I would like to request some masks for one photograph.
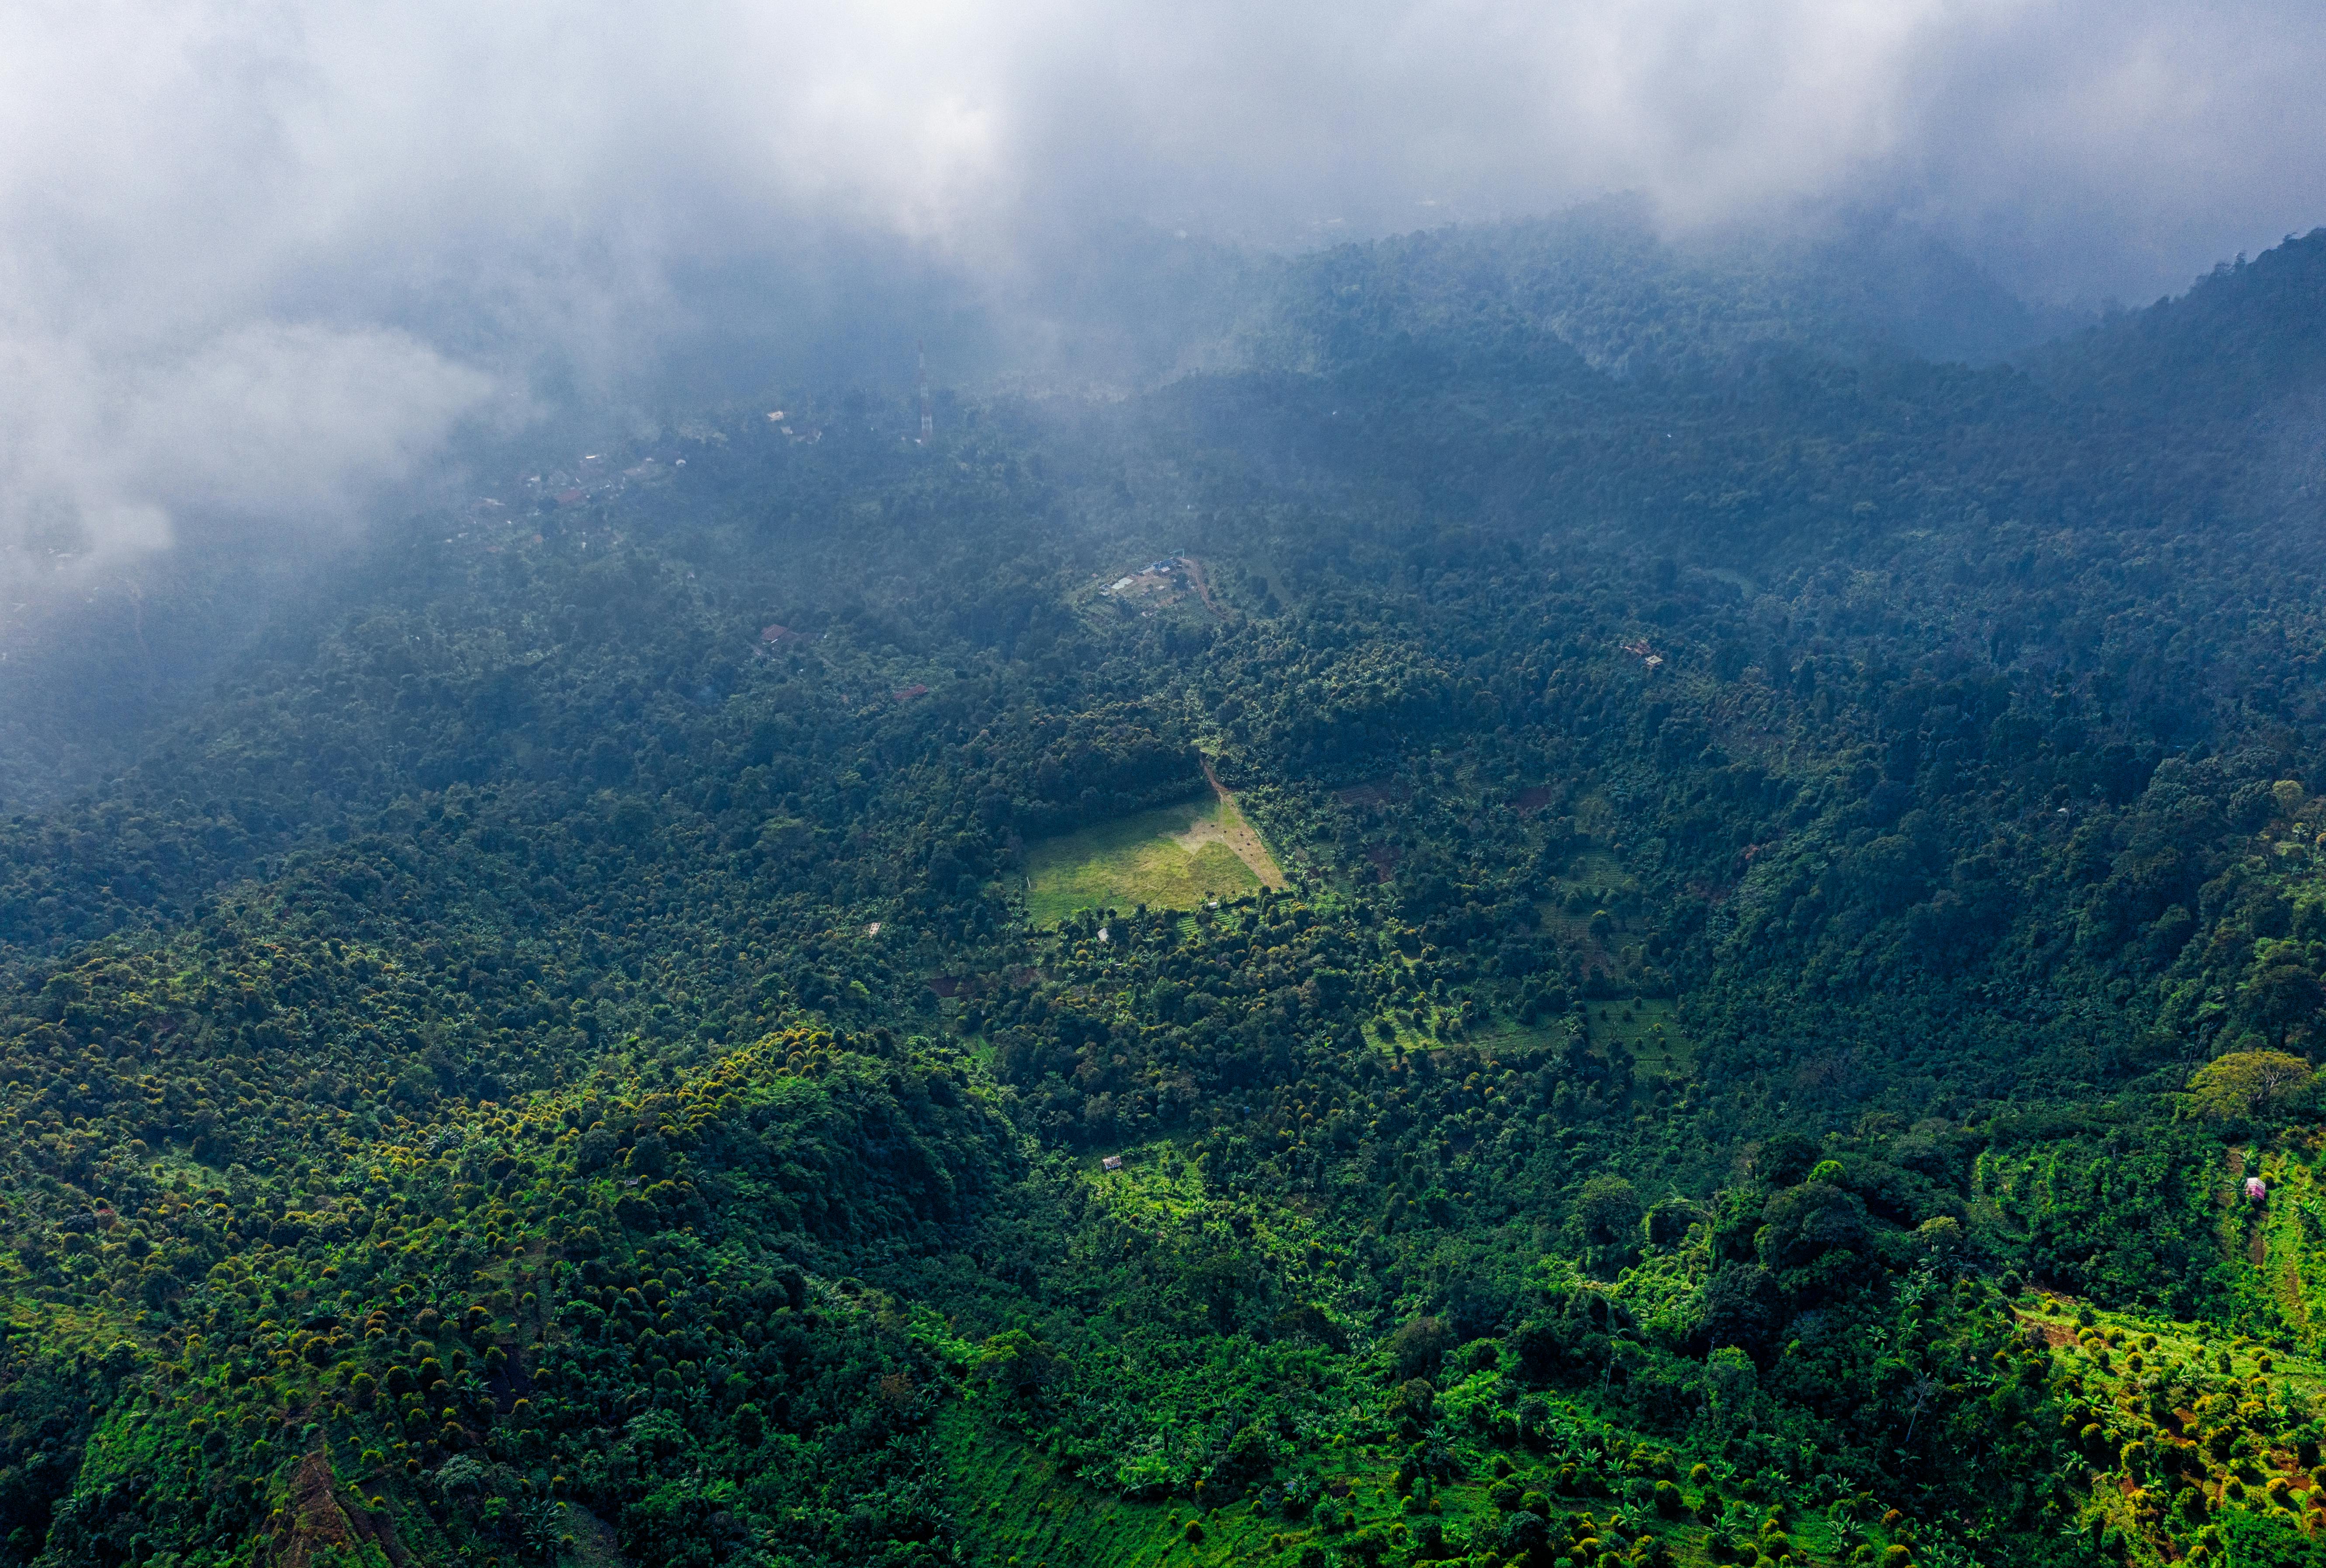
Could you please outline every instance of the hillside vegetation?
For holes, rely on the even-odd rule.
[[[1818,284],[1748,311],[1714,274],[1647,266],[1596,292],[1563,229],[1421,236],[1309,257],[1247,301],[1245,364],[1115,403],[963,402],[926,449],[902,410],[851,395],[700,421],[371,537],[116,777],[59,806],[0,821],[0,1559],[38,1564],[1495,1564],[2293,1563],[2326,1562],[2326,641],[2313,471],[2326,237],[2312,236],[2011,367],[1929,364],[1867,345]]]

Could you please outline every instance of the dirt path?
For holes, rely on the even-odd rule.
[[[1230,617],[1212,600],[1201,561],[1191,555],[1183,555],[1178,558],[1186,566],[1189,577],[1205,608],[1217,619],[1224,623]],[[1206,763],[1207,774],[1210,765]],[[1214,779],[1214,788],[1218,787]]]
[[[1249,867],[1264,886],[1273,890],[1283,890],[1289,881],[1258,834],[1237,807],[1233,797],[1218,778],[1209,757],[1201,757],[1202,768],[1221,806],[1217,837]]]
[[[284,1568],[304,1568],[320,1556],[338,1557],[356,1550],[358,1542],[374,1545],[394,1568],[414,1568],[414,1559],[398,1536],[389,1511],[372,1512],[355,1491],[343,1500],[327,1452],[320,1445],[308,1454],[293,1477],[282,1528],[277,1533],[273,1562]]]

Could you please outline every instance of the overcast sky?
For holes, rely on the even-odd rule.
[[[2146,301],[2221,259],[2326,221],[2326,32],[2312,4],[2132,0],[1211,0],[909,4],[331,4],[325,0],[19,0],[0,10],[0,541],[79,539],[129,551],[167,540],[174,515],[328,516],[431,461],[463,421],[521,422],[538,403],[542,346],[608,381],[703,310],[682,280],[708,267],[790,264],[820,310],[845,309],[845,288],[799,260],[830,241],[904,246],[987,276],[1125,217],[1272,246],[1555,209],[1612,191],[1640,191],[1675,230],[1840,201],[1899,211],[1954,237],[2015,287],[2040,299]]]

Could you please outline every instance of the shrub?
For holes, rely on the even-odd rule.
[[[1548,1545],[1550,1535],[1547,1522],[1533,1513],[1520,1511],[1503,1521],[1500,1533],[1503,1550],[1513,1555],[1531,1554]]]

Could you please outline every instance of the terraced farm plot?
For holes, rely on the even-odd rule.
[[[1037,925],[1048,925],[1082,909],[1150,907],[1190,910],[1209,897],[1230,897],[1284,884],[1280,871],[1231,800],[1211,797],[1142,812],[1037,843],[1028,849],[1028,915]]]

